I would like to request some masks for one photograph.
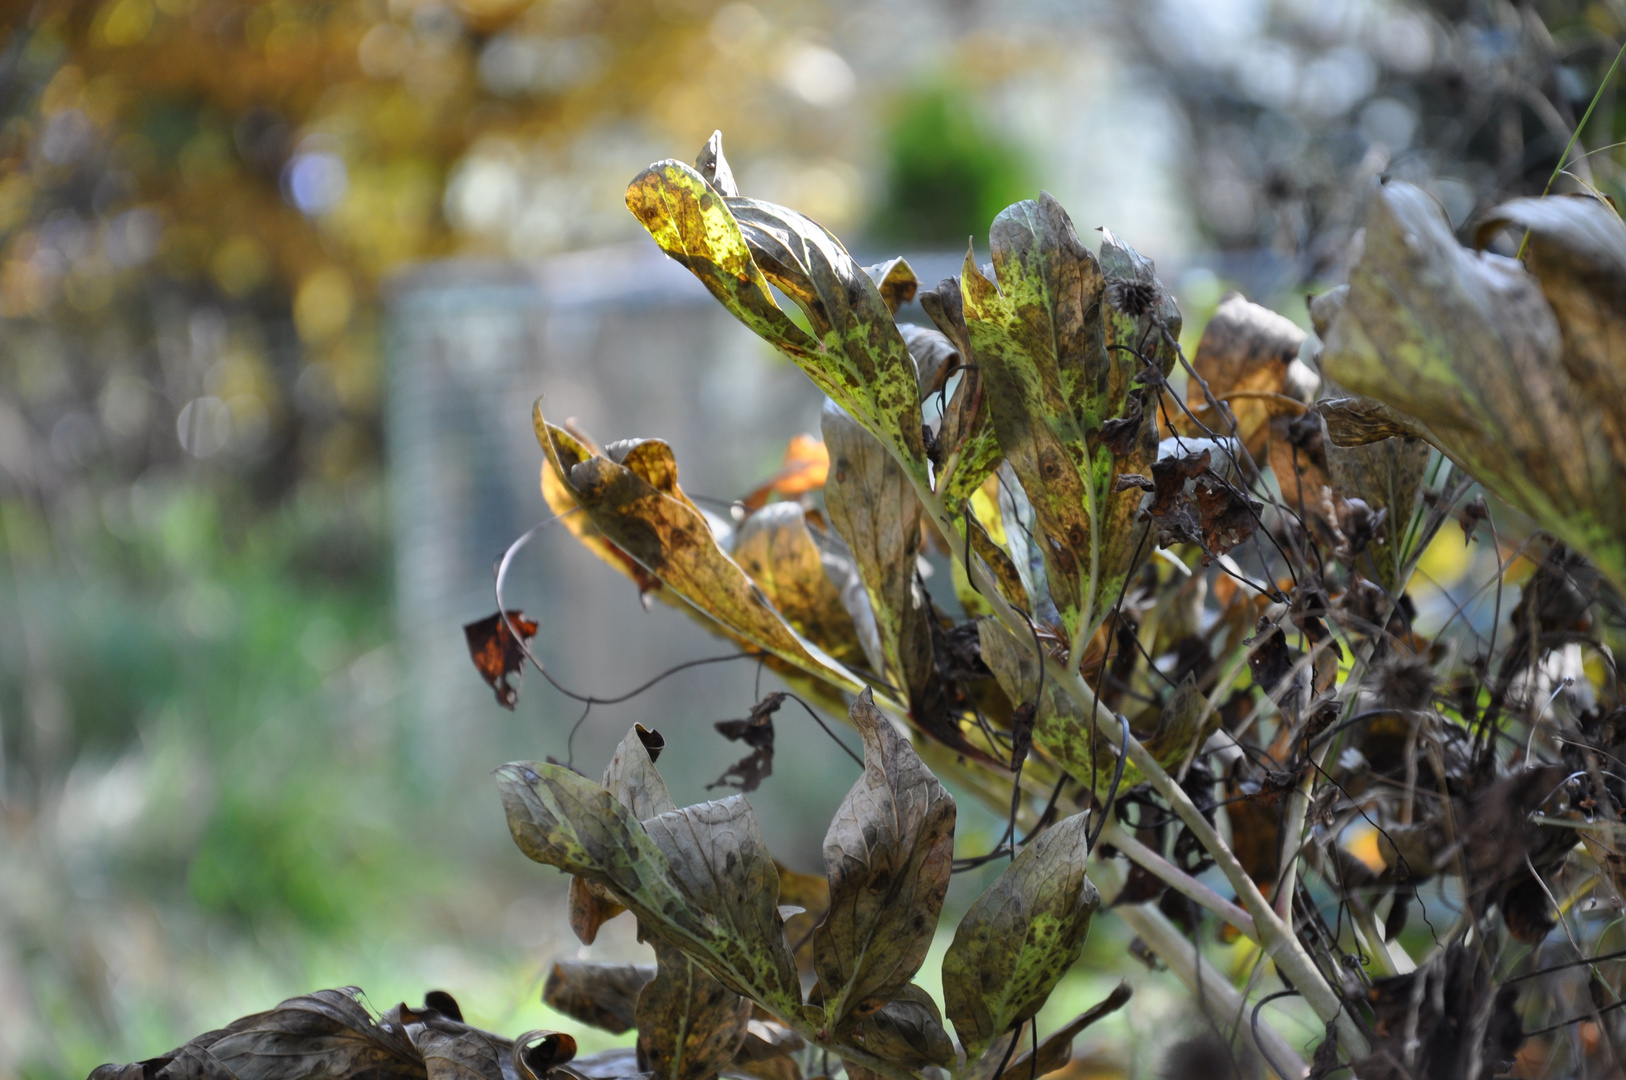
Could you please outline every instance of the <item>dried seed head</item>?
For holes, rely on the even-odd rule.
[[[1375,693],[1384,707],[1406,710],[1426,708],[1432,698],[1436,681],[1435,673],[1426,659],[1418,656],[1403,656],[1379,665],[1376,671]]]
[[[1147,314],[1154,310],[1160,298],[1158,286],[1154,283],[1128,279],[1111,279],[1106,287],[1106,298],[1110,304],[1125,314],[1137,318]]]

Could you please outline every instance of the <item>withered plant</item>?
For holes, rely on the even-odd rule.
[[[743,793],[678,809],[655,768],[661,736],[635,728],[596,783],[555,762],[504,765],[498,777],[513,836],[526,855],[571,874],[569,920],[584,943],[625,909],[656,953],[653,967],[556,964],[546,1000],[583,1023],[637,1034],[637,1047],[570,1062],[568,1037],[537,1033],[512,1043],[461,1026],[449,999],[371,1021],[337,998],[304,998],[136,1068],[169,1078],[218,1065],[245,1079],[290,1075],[256,1057],[268,1043],[309,1046],[332,1075],[359,1075],[362,1059],[413,1077],[471,1070],[489,1078],[803,1076],[1037,1078],[1066,1064],[1075,1035],[1128,997],[1125,989],[1056,1032],[1036,1032],[1031,1021],[1079,953],[1101,894],[1149,955],[1184,982],[1228,1049],[1285,1077],[1438,1078],[1620,1074],[1626,715],[1613,657],[1626,569],[1626,226],[1608,203],[1582,195],[1516,201],[1481,222],[1476,241],[1523,258],[1462,247],[1431,197],[1399,182],[1375,190],[1351,283],[1309,301],[1316,335],[1236,295],[1222,302],[1187,359],[1178,308],[1150,262],[1106,229],[1094,254],[1050,196],[1008,207],[991,226],[991,265],[969,250],[961,274],[925,288],[902,259],[860,267],[832,234],[796,211],[740,195],[716,135],[693,166],[664,160],[633,180],[626,201],[660,247],[827,394],[822,441],[792,439],[783,471],[719,516],[685,494],[668,444],[644,437],[599,445],[535,411],[546,499],[561,523],[651,600],[672,603],[776,672],[786,685],[719,730],[751,751],[720,779]],[[745,796],[772,774],[774,716],[792,697],[858,728],[865,767],[825,838],[823,878],[784,869],[767,854]],[[1422,554],[1433,544],[1480,545],[1496,568],[1477,591],[1437,592],[1457,613],[1425,630],[1409,592]],[[498,573],[498,614],[466,628],[476,661],[504,705],[542,627],[501,604],[514,545]],[[961,921],[943,963],[941,1004],[916,985],[953,871],[1003,858],[1010,863]],[[937,777],[1009,818],[995,850],[954,855],[955,803]],[[958,612],[932,600],[918,569],[926,550],[952,561]],[[1313,1039],[1279,1010],[1291,996],[1318,1020]],[[915,299],[933,327],[895,321]],[[1227,966],[1210,960],[1216,940],[1237,943]],[[454,1067],[434,1049],[460,1039]]]

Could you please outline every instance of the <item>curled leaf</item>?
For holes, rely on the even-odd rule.
[[[578,1021],[614,1034],[619,1034],[636,1026],[636,1010],[640,992],[657,975],[653,965],[611,964],[559,960],[554,963],[544,984],[541,998],[546,1005]]]
[[[925,459],[914,365],[880,289],[829,232],[796,211],[758,200],[719,196],[699,172],[670,159],[647,168],[628,186],[627,205],[665,252],[696,275],[736,317],[795,361],[813,381],[925,480]],[[813,333],[802,330],[778,307],[768,287],[770,281],[803,309]]]
[[[676,488],[675,464],[668,470],[670,450],[657,440],[643,440],[627,451],[628,465],[594,454],[559,428],[546,422],[539,401],[533,411],[534,426],[552,469],[568,493],[606,540],[735,638],[770,653],[787,664],[841,689],[856,692],[862,685],[841,664],[795,632],[745,572],[718,545],[704,515]]]
[[[537,633],[538,623],[525,619],[520,610],[497,613],[464,626],[466,641],[475,666],[495,694],[497,702],[510,710],[515,709],[519,691],[509,681],[512,676],[522,673],[525,658],[522,643],[527,642]]]
[[[1550,198],[1504,211],[1504,220],[1531,223],[1536,277],[1513,260],[1467,250],[1457,243],[1445,214],[1427,193],[1396,181],[1376,190],[1370,205],[1364,253],[1351,275],[1348,301],[1330,328],[1321,364],[1333,381],[1403,413],[1421,435],[1490,489],[1567,543],[1588,555],[1618,584],[1626,581],[1626,379],[1620,375],[1624,328],[1614,298],[1626,284],[1626,226],[1606,205],[1583,199]]]
[[[1283,407],[1270,399],[1272,395],[1288,396],[1289,367],[1296,359],[1307,334],[1290,320],[1233,292],[1223,297],[1204,329],[1191,365],[1198,376],[1187,383],[1187,408],[1209,429],[1222,436],[1232,435],[1229,418],[1213,414],[1202,384],[1216,401],[1226,404],[1236,419],[1236,436],[1256,460],[1262,459],[1271,416]]]

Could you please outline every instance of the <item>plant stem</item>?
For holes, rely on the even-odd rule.
[[[1188,939],[1153,904],[1119,906],[1115,911],[1198,999],[1210,1004],[1209,1013],[1214,1018],[1245,1015],[1248,1011],[1246,999],[1235,988],[1226,976],[1200,955],[1194,943]],[[1283,1080],[1296,1080],[1307,1075],[1309,1069],[1300,1053],[1269,1023],[1260,1023],[1256,1032],[1251,1024],[1239,1025],[1245,1038],[1283,1073]]]
[[[1124,853],[1127,857],[1182,894],[1231,924],[1251,940],[1258,941],[1258,932],[1251,915],[1190,875],[1185,873],[1138,840],[1115,821],[1109,819],[1102,833],[1101,841]]]
[[[1546,196],[1550,191],[1557,178],[1561,174],[1570,154],[1605,90],[1621,64],[1622,58],[1626,56],[1626,41],[1622,45],[1600,84],[1583,115],[1577,124],[1542,192],[1542,196]],[[1515,257],[1520,260],[1524,258],[1531,233],[1527,228]]]

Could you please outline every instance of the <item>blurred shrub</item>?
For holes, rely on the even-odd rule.
[[[1005,206],[1033,194],[1036,186],[1023,148],[1004,137],[983,117],[979,102],[964,89],[940,85],[908,93],[898,104],[887,134],[886,187],[871,228],[877,238],[899,244],[957,246],[983,229]]]

